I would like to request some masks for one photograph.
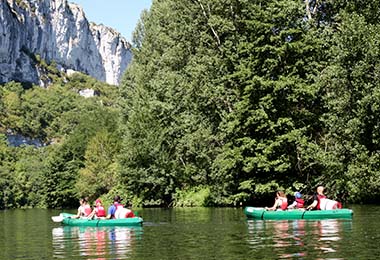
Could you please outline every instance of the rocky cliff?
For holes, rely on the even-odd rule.
[[[37,56],[48,63],[55,62],[61,71],[75,70],[85,73],[109,84],[118,85],[121,77],[132,57],[129,43],[118,33],[112,29],[105,26],[89,23],[81,7],[66,0],[0,0],[0,82],[7,82],[13,80],[24,82],[29,82],[41,85],[47,84],[41,80],[43,71],[36,61]]]

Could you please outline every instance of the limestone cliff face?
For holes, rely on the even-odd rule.
[[[0,0],[0,82],[7,82],[13,80],[44,85],[41,80],[43,72],[34,59],[38,55],[47,62],[55,61],[62,71],[71,70],[79,71],[111,84],[118,85],[121,77],[132,57],[129,43],[118,33],[112,29],[102,25],[97,25],[88,22],[81,7],[66,0]]]

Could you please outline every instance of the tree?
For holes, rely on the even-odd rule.
[[[75,122],[72,122],[74,127],[68,136],[55,146],[53,151],[47,161],[46,171],[44,175],[44,179],[46,186],[44,191],[46,203],[49,207],[57,208],[58,207],[66,207],[75,205],[78,197],[81,191],[77,189],[76,183],[77,183],[80,169],[85,168],[85,155],[88,143],[99,133],[103,131],[113,133],[117,130],[117,122],[118,114],[114,111],[90,102],[83,102],[80,109],[80,113],[76,113]]]
[[[321,177],[322,181],[341,194],[335,194],[342,196],[351,201],[374,201],[379,195],[379,160],[380,140],[378,130],[380,126],[379,110],[380,106],[379,102],[380,84],[379,72],[380,66],[379,62],[380,50],[378,43],[380,39],[378,32],[380,27],[367,22],[367,17],[353,13],[343,13],[341,15],[341,22],[339,28],[334,35],[334,44],[332,49],[330,65],[322,71],[319,83],[325,91],[324,96],[326,101],[327,111],[323,117],[327,131],[325,136],[324,151],[321,158],[327,169],[326,174]]]
[[[117,185],[120,179],[119,177],[119,173],[117,157],[119,154],[120,146],[119,139],[115,134],[103,129],[96,133],[96,136],[92,137],[87,146],[85,154],[85,167],[81,169],[79,173],[80,175],[76,184],[79,195],[88,197],[93,200],[103,195],[108,193],[111,189]]]
[[[38,148],[31,146],[26,146],[16,149],[17,155],[17,160],[14,164],[14,169],[12,173],[13,177],[13,195],[15,203],[14,207],[45,207],[42,193],[41,192],[44,186],[43,180],[44,164],[44,159],[46,158],[49,148]]]
[[[126,128],[124,148],[126,152],[124,160],[125,177],[136,192],[145,198],[158,199],[167,197],[167,204],[171,201],[176,188],[182,190],[205,186],[212,187],[210,195],[216,203],[226,204],[243,200],[233,196],[239,193],[239,186],[248,182],[251,189],[256,184],[270,183],[274,180],[280,185],[306,180],[310,171],[308,163],[302,156],[310,147],[320,128],[318,121],[318,86],[314,84],[313,76],[317,74],[322,59],[321,42],[313,37],[314,27],[304,19],[304,5],[296,1],[194,1],[189,2],[165,1],[155,2],[150,11],[142,20],[144,38],[135,51],[134,60],[126,75],[122,92],[126,100],[124,113]]]
[[[230,59],[232,67],[228,79],[237,96],[230,100],[236,100],[226,114],[221,125],[224,142],[223,150],[215,162],[215,175],[218,180],[219,192],[229,203],[250,200],[252,192],[257,197],[264,196],[278,188],[297,187],[307,183],[309,177],[314,171],[305,155],[314,145],[322,125],[318,122],[320,101],[318,97],[319,89],[314,80],[323,62],[323,53],[320,40],[314,37],[316,32],[313,24],[304,19],[304,6],[298,1],[254,1],[241,5],[241,10],[236,28],[239,39],[235,47],[236,52]]]
[[[15,129],[15,131],[19,131],[22,127],[22,111],[21,107],[22,101],[21,97],[23,90],[21,83],[12,82],[8,82],[1,90],[1,104],[2,108],[0,114],[0,121],[3,127],[7,126],[11,129]]]
[[[220,105],[219,89],[214,86],[222,73],[221,54],[218,48],[218,40],[214,32],[221,20],[214,20],[219,16],[211,17],[202,11],[203,6],[197,1],[179,3],[175,1],[161,1],[154,3],[149,13],[143,15],[139,30],[144,38],[134,51],[134,59],[126,74],[122,87],[122,93],[125,99],[123,115],[125,126],[123,130],[125,136],[122,162],[124,171],[123,176],[132,190],[147,202],[170,204],[177,189],[189,189],[208,184],[212,161],[216,152],[214,148],[217,144],[214,133],[218,126],[219,113],[214,108]],[[219,8],[220,2],[208,4]],[[215,23],[210,28],[210,22]]]
[[[12,188],[14,183],[14,179],[12,175],[13,166],[15,159],[14,153],[9,148],[7,144],[5,135],[0,134],[0,199],[0,209],[10,208],[14,206],[14,201],[12,195],[13,191]]]

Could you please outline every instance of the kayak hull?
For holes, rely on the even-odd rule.
[[[75,215],[67,213],[62,213],[59,215],[63,217],[62,222],[63,225],[72,226],[86,226],[90,227],[111,226],[141,226],[143,223],[143,219],[140,217],[127,218],[119,219],[91,219],[93,220],[85,219],[73,219],[69,217],[74,216],[76,216]]]
[[[350,209],[321,210],[316,210],[308,211],[295,209],[297,210],[275,211],[267,211],[263,208],[250,207],[246,207],[244,210],[245,215],[250,219],[271,220],[281,220],[304,219],[316,219],[314,220],[323,219],[351,219],[353,215],[353,211]]]

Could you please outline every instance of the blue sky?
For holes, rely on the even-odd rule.
[[[132,38],[132,33],[140,17],[141,11],[144,9],[149,9],[152,3],[152,0],[84,0],[68,0],[68,2],[73,2],[79,4],[83,9],[85,13],[88,20],[97,24],[103,24],[112,28],[121,33],[130,43]]]

